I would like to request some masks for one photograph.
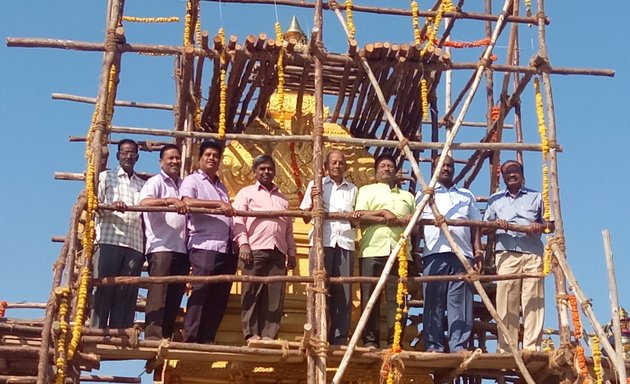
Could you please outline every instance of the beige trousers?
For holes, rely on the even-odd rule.
[[[531,279],[497,281],[496,306],[499,317],[505,325],[513,342],[519,342],[520,315],[522,312],[524,328],[522,348],[526,350],[538,350],[541,342],[544,317],[544,279]],[[533,274],[538,274],[542,272],[543,266],[543,257],[535,254],[506,251],[499,251],[496,255],[497,274],[501,275],[518,273]],[[499,330],[499,337],[498,352],[510,352],[509,346]]]

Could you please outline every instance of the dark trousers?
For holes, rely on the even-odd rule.
[[[225,283],[203,284],[192,284],[192,292],[188,300],[185,321],[185,342],[213,343],[227,306],[231,286],[231,282]],[[237,259],[235,255],[213,251],[193,249],[189,256],[193,276],[205,276],[229,274],[235,274],[237,265]]]
[[[352,305],[352,286],[349,282],[348,284],[330,284],[328,288],[329,293],[328,304],[328,311],[330,319],[330,324],[328,336],[328,340],[331,345],[345,345],[349,334]],[[345,277],[352,276],[354,265],[354,251],[347,250],[337,246],[333,247],[324,247],[324,265],[326,272],[329,277]],[[313,248],[311,248],[311,267],[315,264],[314,259]]]
[[[185,291],[185,284],[151,284],[148,288],[145,313],[145,339],[155,339],[168,338],[172,337],[175,322],[179,310],[182,297]],[[188,254],[173,252],[155,252],[147,255],[147,258],[149,267],[148,271],[150,276],[165,276],[188,275],[190,266],[188,258]]]
[[[424,293],[423,322],[423,334],[427,351],[445,351],[444,330],[445,311],[448,319],[448,343],[450,352],[458,352],[466,349],[471,334],[473,322],[473,297],[471,285],[464,281],[441,281],[426,283]],[[426,255],[423,260],[424,264],[424,275],[429,276],[439,276],[463,274],[467,271],[454,253],[449,252]]]
[[[274,339],[278,337],[283,310],[285,287],[284,282],[279,282],[266,284],[242,282],[242,303],[241,323],[244,336],[248,340],[252,335]],[[250,265],[242,266],[242,275],[261,276],[269,276],[286,275],[285,260],[285,255],[277,250],[252,250],[253,261]]]
[[[94,292],[91,316],[91,326],[98,328],[131,328],[134,323],[136,301],[138,294],[138,286],[132,285],[110,285],[96,287]],[[93,257],[93,264],[94,278],[99,278],[122,276],[139,276],[144,260],[144,255],[140,252],[127,247],[105,244],[98,244]]]
[[[385,287],[385,294],[387,310],[386,318],[387,332],[387,346],[393,343],[396,309],[397,305],[396,303],[397,281],[393,280],[388,280]],[[362,336],[364,344],[374,344],[380,347],[380,326],[379,322],[380,316],[380,295],[372,310],[364,329]],[[365,257],[360,259],[360,272],[361,276],[380,277],[387,261],[388,257]],[[369,283],[361,283],[361,304],[362,310],[364,310],[375,288],[375,284]],[[398,264],[396,261],[390,273],[390,276],[398,276]],[[403,315],[402,324],[403,333],[405,327],[406,319]]]

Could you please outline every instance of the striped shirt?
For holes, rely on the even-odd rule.
[[[97,215],[96,230],[96,243],[114,245],[130,248],[143,253],[144,247],[144,239],[140,212],[123,212],[104,210],[99,210]],[[130,178],[122,168],[104,171],[99,174],[98,199],[100,204],[110,204],[116,201],[121,201],[130,206],[140,204],[140,192],[145,182],[134,173]]]

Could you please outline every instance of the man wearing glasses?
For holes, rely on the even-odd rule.
[[[98,201],[102,204],[110,204],[116,207],[115,211],[100,210],[97,215],[96,230],[96,247],[93,260],[94,278],[121,276],[139,276],[144,260],[143,249],[144,241],[141,216],[140,212],[126,212],[127,206],[139,205],[140,195],[144,182],[134,171],[134,167],[139,157],[137,143],[129,139],[119,141],[117,156],[119,164],[117,168],[101,172],[99,176],[98,193]],[[119,286],[100,286],[95,289],[92,307],[91,326],[99,328],[128,328],[133,327],[138,287],[133,285],[123,285]]]

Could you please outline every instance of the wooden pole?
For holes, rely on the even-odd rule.
[[[116,100],[114,103],[115,106],[133,107],[136,108],[147,109],[166,110],[173,111],[174,106],[169,104],[149,103],[132,101]],[[78,102],[82,103],[95,104],[97,100],[96,98],[86,97],[76,95],[61,93],[52,93],[52,100],[62,100]]]
[[[606,336],[600,323],[598,322],[591,305],[591,300],[585,296],[574,275],[563,252],[557,244],[553,243],[551,246],[557,261],[558,265],[566,277],[574,292],[576,297],[582,308],[582,312],[585,314],[597,336],[599,337],[601,344],[609,357],[616,356],[616,352],[606,337]],[[625,365],[620,365],[617,360],[611,358],[610,361],[611,365],[618,371],[625,369]],[[560,333],[562,334],[562,329],[560,329]]]
[[[551,81],[548,71],[550,65],[542,66],[543,87],[546,99],[546,121],[548,122],[549,150],[549,178],[555,226],[554,236],[559,239],[564,243],[564,228],[561,209],[559,185],[557,152],[553,145],[557,140],[554,103],[551,85]],[[566,297],[566,279],[564,275],[567,272],[562,268],[553,268],[554,273],[557,299],[556,304],[558,316],[560,335],[560,344],[563,345],[570,343],[570,334],[567,301],[559,299]],[[544,0],[537,0],[537,8],[540,16],[537,22],[538,28],[539,56],[545,60],[548,60],[548,55],[546,43],[545,27],[545,23],[542,16],[544,13]],[[566,259],[564,245],[562,248],[558,248]]]
[[[327,290],[325,279],[326,274],[324,258],[323,237],[323,230],[324,210],[321,193],[313,198],[313,219],[314,223],[313,232],[313,242],[315,258],[314,274],[315,300],[315,332],[317,344],[315,352],[315,382],[310,384],[326,384],[327,374],[326,370],[327,362],[328,329]],[[324,128],[323,123],[324,107],[323,90],[324,82],[322,57],[316,53],[323,51],[323,33],[322,0],[316,0],[315,5],[312,40],[314,40],[315,48],[314,56],[315,110],[312,133],[313,147],[313,164],[314,184],[322,191],[323,161],[323,138]]]
[[[609,231],[605,228],[602,233],[604,244],[606,263],[610,290],[611,310],[614,337],[615,343],[614,348],[616,352],[617,366],[623,368],[616,371],[619,379],[619,383],[626,383],[627,380],[625,367],[624,350],[622,340],[619,311],[620,305],[619,305],[617,285],[616,280],[611,241]]]
[[[127,276],[109,277],[92,280],[94,286],[123,285],[138,285],[147,286],[150,284],[165,284],[184,283],[201,284],[235,282],[263,283],[263,284],[280,282],[309,284],[314,282],[315,278],[311,276],[282,275],[274,276],[225,275],[202,276],[182,275],[175,276],[159,276],[155,277],[147,276]],[[456,281],[466,281],[470,282],[477,278],[481,281],[494,281],[515,280],[529,278],[542,278],[545,276],[538,274],[520,274],[492,275],[474,276],[466,274],[439,276],[425,276],[407,277],[405,281],[422,283],[423,282]],[[327,278],[327,283],[334,284],[374,283],[379,281],[379,277],[355,276],[347,277],[331,277]],[[391,280],[400,281],[398,277],[386,276],[386,280]]]
[[[218,134],[205,132],[184,132],[169,130],[163,130],[146,128],[114,126],[110,129],[112,133],[120,133],[172,137],[179,138],[218,139]],[[495,143],[451,143],[451,149],[456,150],[493,150],[516,149],[539,152],[543,149],[540,144]],[[287,135],[277,136],[250,134],[241,134],[227,133],[224,138],[228,140],[267,142],[312,142],[312,136],[308,135]],[[322,140],[329,143],[366,146],[378,146],[382,147],[395,148],[401,144],[396,140],[387,140],[369,139],[334,136],[327,136],[323,135]],[[409,148],[417,150],[438,150],[443,148],[445,143],[439,142],[435,143],[427,142],[415,142],[409,141]],[[558,146],[557,150],[561,152],[562,148]]]

